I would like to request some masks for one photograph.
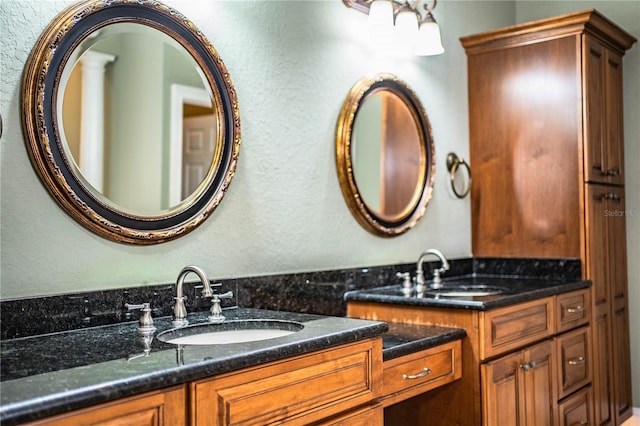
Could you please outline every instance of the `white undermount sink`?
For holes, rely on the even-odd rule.
[[[271,339],[291,335],[301,330],[305,327],[298,322],[282,320],[258,319],[249,319],[247,320],[234,320],[221,323],[211,323],[199,324],[168,330],[158,334],[157,339],[166,343],[181,345],[214,345],[251,342]]]

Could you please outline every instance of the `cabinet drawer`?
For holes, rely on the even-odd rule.
[[[86,425],[115,426],[182,426],[187,424],[187,413],[186,408],[187,394],[185,385],[181,385],[170,388],[125,398],[83,409],[69,412],[45,419],[27,423],[25,426],[45,425],[50,426]]]
[[[557,334],[588,323],[590,315],[590,293],[588,288],[563,294],[557,296]]]
[[[555,321],[554,298],[548,297],[528,302],[480,313],[479,333],[480,337],[480,358],[485,359],[515,349],[520,348],[528,344],[553,335],[555,330]]]
[[[195,425],[263,425],[275,422],[290,424],[306,424],[341,413],[358,406],[372,402],[381,392],[380,379],[382,372],[382,348],[381,339],[369,340],[271,363],[219,376],[215,378],[193,382],[191,386]]]
[[[591,386],[589,386],[566,399],[559,404],[559,414],[560,426],[590,425],[594,425],[594,417],[592,405],[593,393]]]
[[[557,338],[558,380],[558,390],[559,398],[562,398],[587,384],[591,382],[590,344],[588,328],[584,327],[565,333]]]
[[[384,426],[384,409],[382,404],[378,403],[373,405],[353,410],[345,414],[320,422],[314,426]]]
[[[461,353],[461,341],[459,340],[384,362],[383,369],[383,405],[388,406],[456,380],[462,376]]]

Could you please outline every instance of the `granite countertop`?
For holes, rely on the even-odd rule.
[[[463,328],[458,328],[429,325],[398,323],[390,322],[388,325],[388,331],[383,334],[383,360],[386,361],[420,351],[465,338],[467,334]]]
[[[346,292],[344,297],[347,302],[358,301],[392,304],[475,310],[483,311],[515,304],[579,289],[587,288],[591,285],[590,281],[573,279],[531,278],[512,276],[488,275],[474,275],[456,276],[442,281],[443,287],[454,289],[460,286],[476,286],[476,288],[489,288],[498,287],[502,290],[500,294],[480,296],[456,296],[452,297],[434,294],[428,291],[421,295],[415,293],[404,295],[400,284],[369,289]]]
[[[205,346],[187,346],[180,350],[176,346],[153,339],[147,354],[142,336],[137,331],[137,322],[131,322],[37,336],[0,341],[1,372],[0,381],[0,422],[4,425],[16,424],[137,394],[268,362],[369,338],[381,336],[388,328],[387,323],[347,318],[251,309],[234,308],[223,311],[228,320],[258,318],[289,320],[304,324],[302,330],[287,336],[255,342]],[[172,328],[168,317],[155,319],[157,333]],[[188,316],[191,324],[207,322],[207,312]]]

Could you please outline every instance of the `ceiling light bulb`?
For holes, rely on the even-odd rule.
[[[418,15],[406,2],[399,11],[396,16],[395,23],[396,31],[399,45],[408,49],[413,50],[418,34],[419,25],[418,22]]]
[[[379,43],[389,39],[393,30],[393,6],[391,0],[375,0],[370,4],[368,23],[370,35],[374,43]]]
[[[440,28],[429,12],[429,13],[425,19],[420,25],[415,51],[415,55],[425,56],[436,55],[444,53],[444,48],[441,39]]]

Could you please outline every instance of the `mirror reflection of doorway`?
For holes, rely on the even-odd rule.
[[[198,187],[204,180],[214,158],[216,149],[218,125],[216,112],[209,94],[205,89],[177,84],[172,84],[172,95],[170,169],[169,206],[175,206],[194,193]]]
[[[215,154],[215,149],[217,125],[215,116],[212,108],[204,108],[186,104],[188,105],[184,105],[183,132],[182,180],[182,200],[195,192],[200,183],[204,181],[206,174],[210,167]]]

